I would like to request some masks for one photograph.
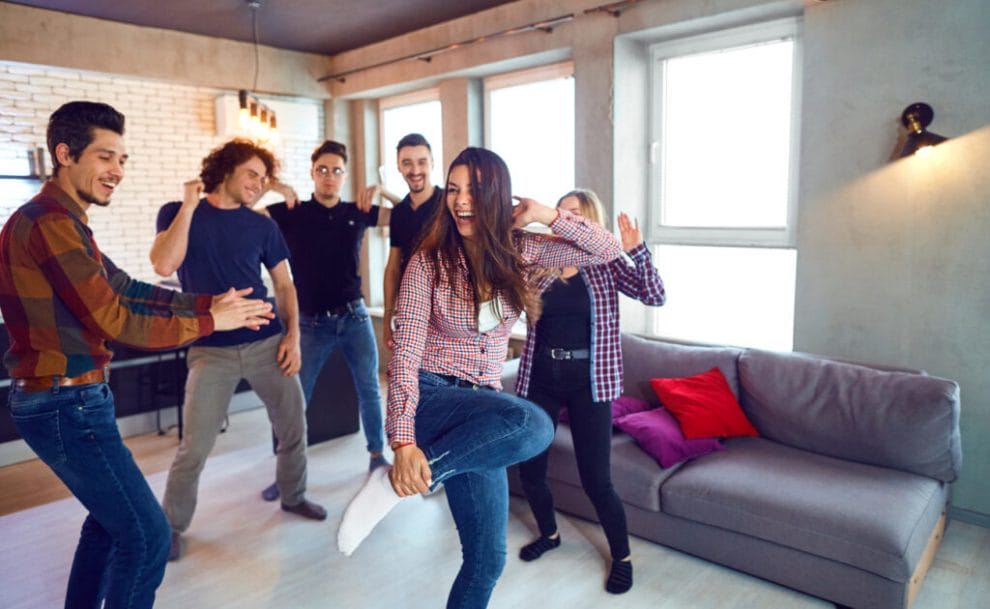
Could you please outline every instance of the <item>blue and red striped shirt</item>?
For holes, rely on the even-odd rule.
[[[12,343],[3,361],[12,377],[74,376],[107,366],[113,354],[106,342],[111,340],[142,349],[163,349],[176,347],[213,332],[214,324],[210,310],[213,296],[181,293],[132,279],[102,254],[94,239],[84,209],[52,181],[48,181],[37,196],[14,212],[0,232],[0,309]]]

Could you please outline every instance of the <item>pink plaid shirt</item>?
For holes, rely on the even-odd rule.
[[[501,294],[497,294],[502,313],[501,323],[490,330],[479,332],[472,287],[468,280],[466,260],[462,251],[458,261],[459,275],[455,278],[453,291],[447,288],[446,267],[440,266],[440,285],[435,284],[432,263],[420,250],[411,258],[403,276],[396,304],[394,342],[395,348],[390,362],[386,430],[391,442],[415,442],[415,416],[419,398],[418,373],[422,370],[437,374],[452,375],[479,385],[501,388],[500,380],[510,332],[520,313]],[[551,226],[554,236],[519,231],[517,241],[525,261],[537,267],[553,268],[604,264],[620,256],[623,249],[615,237],[599,225],[562,210]]]
[[[592,399],[597,402],[610,402],[620,395],[623,385],[623,368],[621,350],[618,298],[618,291],[647,305],[659,306],[664,304],[666,297],[663,283],[652,261],[648,247],[642,243],[629,252],[632,266],[624,256],[604,265],[582,267],[580,272],[588,289],[591,302],[591,364]],[[516,389],[518,396],[527,397],[528,393],[536,342],[536,330],[530,325],[520,363]],[[540,288],[546,290],[554,279],[550,278]]]

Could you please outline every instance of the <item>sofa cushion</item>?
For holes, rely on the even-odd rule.
[[[612,401],[612,417],[613,421],[627,415],[650,410],[656,408],[656,405],[642,399],[630,396],[621,396]]]
[[[676,418],[685,437],[691,439],[759,435],[757,431],[745,416],[719,368],[715,367],[703,373],[683,378],[654,378],[649,381],[660,401]]]
[[[722,445],[718,440],[710,438],[698,439],[686,439],[677,421],[664,407],[631,413],[614,420],[615,426],[631,436],[642,449],[659,463],[661,467],[668,468],[681,462],[723,449]]]
[[[900,469],[950,482],[957,478],[961,462],[959,427],[959,389],[955,382],[935,377],[902,372],[887,371],[799,354],[749,350],[739,358],[742,408],[763,436],[785,444],[840,458]]]
[[[848,564],[896,581],[907,581],[944,506],[943,484],[933,479],[905,472],[841,460],[792,448],[761,438],[737,438],[726,441],[726,450],[685,464],[662,486],[661,503],[664,513],[755,537]]]
[[[644,411],[656,408],[656,405],[641,399],[629,396],[621,396],[612,401],[611,406],[611,416],[613,421],[628,414]],[[558,421],[561,423],[570,423],[569,413],[567,407],[563,406],[559,411]]]
[[[624,384],[623,395],[638,397],[658,405],[657,397],[649,384],[649,379],[661,377],[672,378],[689,376],[704,372],[716,366],[722,371],[734,395],[738,398],[740,394],[737,372],[737,360],[742,352],[741,349],[729,347],[692,346],[647,339],[628,334],[621,334],[624,374]]]
[[[643,509],[655,512],[660,511],[660,485],[681,466],[677,465],[666,469],[661,469],[654,460],[641,449],[627,433],[613,433],[611,449],[611,467],[613,487],[622,500]],[[549,449],[548,470],[547,477],[580,488],[581,484],[576,464],[572,435],[568,426],[560,424]]]

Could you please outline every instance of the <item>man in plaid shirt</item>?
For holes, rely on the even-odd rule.
[[[131,608],[150,608],[164,573],[171,532],[161,507],[121,439],[116,425],[113,395],[107,384],[111,356],[108,339],[139,348],[172,349],[218,330],[264,326],[273,315],[267,302],[242,298],[248,291],[230,291],[218,297],[175,292],[133,280],[102,254],[87,223],[90,205],[106,206],[123,177],[127,155],[123,143],[124,116],[106,104],[78,101],[65,104],[50,116],[47,138],[54,174],[38,195],[11,215],[0,233],[0,307],[12,344],[3,361],[12,377],[9,402],[13,422],[24,440],[59,477],[88,510],[69,577],[65,606]]]

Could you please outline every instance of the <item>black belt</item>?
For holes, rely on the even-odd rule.
[[[590,358],[590,349],[578,349],[570,350],[558,348],[544,349],[544,352],[553,360],[582,360]]]
[[[323,317],[342,316],[349,313],[353,313],[362,304],[362,299],[359,298],[344,304],[322,310],[315,313],[305,312],[301,314],[311,317]]]
[[[452,386],[474,389],[482,389],[495,390],[491,387],[486,385],[479,385],[452,375],[436,374],[436,376],[448,382]]]

